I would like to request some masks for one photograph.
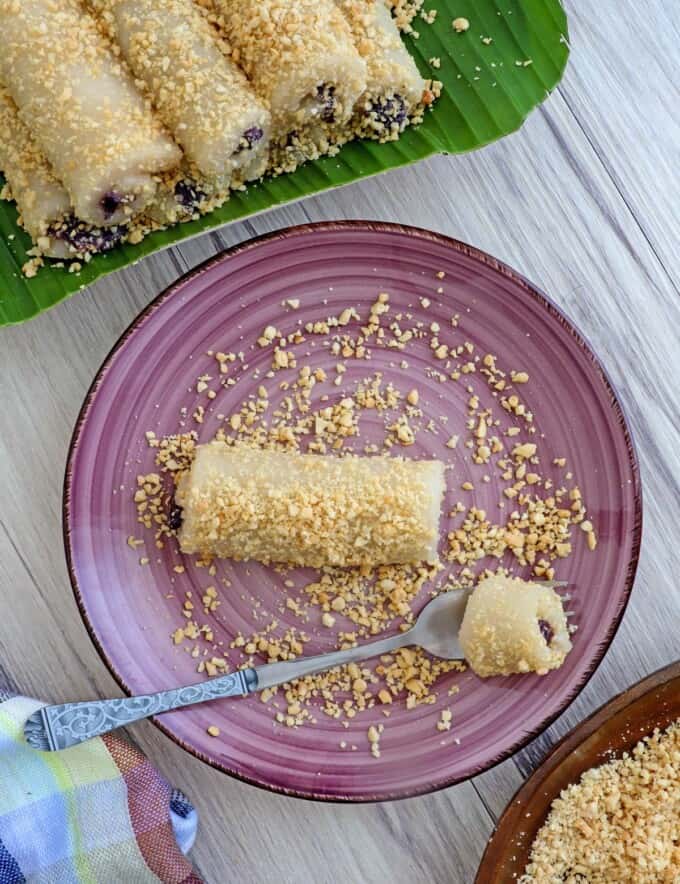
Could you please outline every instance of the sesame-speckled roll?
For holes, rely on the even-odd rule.
[[[74,218],[69,194],[54,174],[47,160],[28,129],[19,117],[18,110],[5,87],[0,84],[0,166],[18,208],[21,223],[43,255],[60,259],[81,257],[111,248],[122,238],[123,232],[120,228],[97,229]]]
[[[180,480],[175,499],[184,512],[179,538],[182,552],[238,559],[288,563],[303,566],[349,566],[436,561],[437,554],[440,508],[445,488],[443,464],[437,461],[417,461],[388,457],[330,457],[263,450],[217,442],[199,446],[191,470]]]
[[[367,84],[355,107],[355,118],[362,135],[384,139],[397,137],[407,124],[409,117],[422,100],[426,85],[413,59],[405,47],[396,24],[384,0],[335,0],[350,26],[357,49],[367,65]]]
[[[214,5],[220,16],[225,37],[232,48],[232,59],[242,66],[259,95],[267,102],[271,110],[275,136],[279,138],[290,132],[321,123],[331,126],[344,124],[349,118],[357,99],[364,89],[366,81],[366,65],[354,46],[349,26],[332,0],[214,0]]]
[[[95,22],[75,0],[0,0],[0,74],[19,109],[21,118],[36,138],[59,180],[66,186],[77,218],[95,225],[116,225],[128,220],[152,199],[155,191],[154,174],[177,165],[182,154],[161,126],[137,90],[125,68],[116,60]]]
[[[228,183],[234,174],[241,182],[263,175],[267,163],[270,126],[270,115],[242,72],[218,47],[214,30],[191,0],[89,0],[90,7],[100,16],[113,40],[119,44],[134,75],[145,83],[150,97],[160,117],[201,175]]]
[[[560,596],[549,586],[501,576],[492,576],[480,582],[468,600],[458,639],[468,662],[477,675],[484,677],[534,672],[542,675],[562,665],[572,646],[566,617]]]

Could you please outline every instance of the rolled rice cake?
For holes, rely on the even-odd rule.
[[[268,103],[272,114],[274,138],[281,139],[306,127],[324,124],[331,126],[342,125],[348,121],[358,98],[366,87],[366,65],[355,48],[349,26],[332,0],[214,0],[214,5],[221,18],[224,34],[232,50],[232,59],[242,66],[259,95]]]
[[[353,125],[357,134],[382,140],[395,140],[409,122],[409,118],[422,101],[426,87],[426,83],[403,42],[395,21],[384,0],[334,0],[349,24],[357,50],[366,63],[367,69],[366,87],[356,103],[353,116]]]
[[[482,677],[532,672],[542,675],[561,666],[572,646],[566,618],[559,595],[551,587],[502,576],[494,576],[482,580],[469,598],[459,633],[459,640],[467,661],[476,674]]]
[[[68,194],[76,216],[82,221],[99,226],[113,226],[128,221],[153,199],[156,189],[155,174],[178,165],[182,155],[136,89],[128,72],[117,60],[93,20],[75,0],[0,0],[0,75],[19,110],[20,117],[32,133]]]
[[[112,40],[118,43],[134,75],[144,82],[151,100],[159,115],[200,175],[212,182],[216,181],[228,187],[234,174],[242,182],[261,176],[267,164],[270,123],[269,113],[252,88],[243,72],[219,50],[214,30],[191,0],[88,0],[89,5],[105,25]]]
[[[245,560],[287,563],[302,566],[350,566],[435,561],[437,556],[440,508],[445,488],[443,463],[436,461],[417,461],[391,457],[329,457],[253,449],[217,441],[198,447],[191,469],[179,482],[175,500],[184,512],[178,541],[183,552]]]
[[[125,234],[124,227],[95,228],[74,217],[69,194],[55,175],[41,149],[20,117],[17,107],[4,86],[0,83],[0,167],[9,186],[9,194],[16,203],[22,227],[28,232],[43,254],[60,259],[82,257],[113,248]]]

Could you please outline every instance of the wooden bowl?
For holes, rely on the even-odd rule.
[[[637,742],[656,728],[665,729],[680,716],[680,660],[652,674],[617,696],[576,727],[556,746],[508,804],[486,848],[474,884],[506,884],[519,878],[527,865],[533,841],[546,819],[552,802],[564,788],[577,781],[586,770],[609,761],[634,747]]]

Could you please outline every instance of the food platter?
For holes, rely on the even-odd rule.
[[[127,539],[140,531],[132,498],[137,474],[153,469],[153,455],[145,441],[146,432],[172,433],[181,407],[198,405],[195,378],[209,367],[207,352],[246,347],[249,369],[261,377],[272,355],[254,344],[266,325],[285,322],[283,302],[296,299],[295,321],[306,322],[351,303],[364,312],[382,290],[390,293],[392,309],[428,323],[448,323],[452,313],[460,315],[461,332],[483,352],[495,352],[502,364],[514,364],[520,357],[530,376],[541,380],[525,392],[551,457],[564,456],[579,479],[599,534],[595,552],[581,542],[555,576],[568,581],[575,623],[574,649],[561,669],[546,675],[481,680],[469,672],[442,676],[438,702],[411,710],[393,704],[379,759],[366,752],[366,729],[381,712],[364,714],[348,727],[320,714],[317,726],[279,727],[270,708],[256,698],[209,704],[165,715],[155,722],[180,744],[215,767],[257,785],[293,795],[344,801],[380,800],[424,793],[463,780],[506,758],[538,733],[566,707],[591,676],[616,631],[634,581],[641,531],[641,499],[637,461],[625,419],[605,371],[580,334],[544,295],[512,270],[482,252],[438,234],[391,224],[347,221],[293,228],[238,246],[194,271],[155,300],[123,335],[100,370],[85,401],[71,445],[65,485],[64,520],[67,556],[76,598],[93,639],[118,682],[128,693],[144,693],[196,680],[195,660],[171,642],[186,591],[200,596],[208,576],[189,566],[172,543],[159,550],[130,548]],[[468,478],[470,468],[464,453],[446,449],[444,442],[452,428],[466,423],[468,393],[420,376],[426,355],[415,351],[409,375],[388,349],[375,349],[370,367],[398,385],[418,371],[421,409],[439,432],[419,435],[408,456],[446,458],[458,482]],[[213,580],[229,579],[213,624],[216,641],[227,650],[236,633],[252,626],[253,604],[273,611],[286,593],[282,575],[264,565],[219,561]],[[213,437],[220,412],[228,413],[245,389],[222,387],[198,429],[201,441]],[[494,478],[474,492],[475,504],[490,510],[500,490]],[[333,649],[328,637],[312,622],[306,654]],[[444,734],[436,728],[437,716],[451,704],[454,726]],[[348,365],[347,382],[367,367]],[[367,426],[367,439],[378,436],[383,424]],[[218,741],[206,732],[214,724],[222,735]],[[328,353],[316,352],[319,365],[328,363]],[[339,387],[329,387],[328,396],[342,396]],[[343,754],[341,741],[358,749]]]
[[[22,322],[50,307],[104,275],[132,264],[155,251],[253,214],[441,153],[451,154],[474,150],[518,129],[530,111],[543,101],[560,79],[568,58],[566,17],[558,0],[483,0],[432,0],[426,7],[438,12],[432,24],[416,18],[418,38],[404,37],[423,75],[443,82],[442,96],[420,126],[407,129],[398,141],[381,144],[369,141],[356,141],[344,146],[338,155],[307,163],[292,173],[250,184],[245,191],[236,191],[224,206],[198,219],[151,234],[136,245],[127,243],[93,259],[74,274],[48,263],[31,279],[22,274],[31,242],[18,225],[15,204],[0,201],[0,325]],[[465,34],[456,34],[451,25],[455,16],[467,16],[471,26]],[[438,58],[440,67],[433,67],[429,60]]]

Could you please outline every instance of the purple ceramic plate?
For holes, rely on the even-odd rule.
[[[565,456],[583,491],[600,540],[593,553],[579,537],[570,560],[561,563],[556,576],[570,581],[576,631],[573,650],[563,667],[547,676],[481,680],[469,672],[442,677],[438,702],[409,711],[396,701],[387,720],[378,707],[355,718],[348,728],[320,713],[318,725],[287,729],[257,697],[215,702],[164,715],[155,722],[178,743],[213,766],[254,784],[295,796],[350,801],[382,800],[425,793],[477,775],[520,748],[564,710],[599,664],[620,621],[633,583],[641,534],[641,495],[636,457],[621,407],[603,369],[582,337],[546,297],[511,269],[476,249],[428,231],[381,223],[345,222],[290,228],[236,247],[195,270],[156,299],[122,336],[95,379],[76,426],[67,467],[64,508],[66,548],[76,599],[95,644],[122,688],[129,693],[149,692],[197,680],[194,661],[169,638],[180,622],[183,596],[228,577],[232,584],[213,619],[215,640],[226,650],[236,632],[253,630],[253,601],[288,625],[300,625],[293,614],[280,615],[282,576],[261,565],[222,561],[214,578],[189,563],[181,575],[172,570],[182,559],[174,544],[133,550],[125,543],[128,535],[142,536],[131,498],[137,473],[153,471],[153,454],[143,438],[148,429],[160,435],[177,429],[180,407],[207,407],[199,438],[213,437],[220,413],[228,413],[260,384],[271,360],[271,350],[252,345],[268,323],[286,329],[355,304],[364,315],[380,290],[390,293],[392,309],[441,326],[443,339],[473,341],[479,353],[495,353],[499,366],[529,371],[531,381],[521,390],[542,435],[543,464]],[[467,461],[467,448],[447,449],[443,442],[466,425],[468,396],[464,384],[441,384],[421,371],[432,359],[419,341],[404,371],[393,351],[374,347],[372,362],[348,362],[349,381],[379,370],[403,389],[418,385],[421,408],[440,433],[420,433],[407,455],[440,457],[454,465],[445,512],[461,494],[458,483],[471,476],[479,481],[471,502],[491,513],[502,494],[496,470],[486,485]],[[207,350],[245,350],[249,367],[242,382],[219,391],[213,402],[196,392],[196,377],[216,370]],[[310,623],[306,654],[330,649],[330,639]],[[367,727],[384,722],[380,759],[368,753]],[[442,709],[452,707],[453,729],[442,733],[435,728]],[[307,361],[327,368],[336,361],[318,346]],[[281,306],[288,297],[301,300],[298,311]],[[488,390],[481,376],[470,374],[470,385]],[[268,382],[271,399],[281,395],[277,379]],[[218,739],[205,733],[209,724],[221,728]],[[460,329],[451,330],[450,317],[460,313]],[[341,398],[342,387],[328,386],[330,397]],[[363,440],[382,429],[378,424],[363,432]],[[454,684],[461,690],[454,698],[447,691]],[[261,367],[260,381],[251,377]]]

